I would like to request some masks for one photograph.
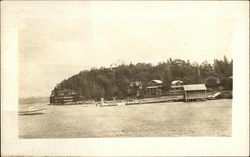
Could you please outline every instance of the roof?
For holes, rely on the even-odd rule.
[[[59,92],[68,92],[72,90],[67,89],[63,89],[58,91]]]
[[[205,84],[193,84],[189,85],[183,85],[184,91],[189,91],[202,90],[206,90],[206,88]]]
[[[182,85],[183,81],[177,80],[175,80],[170,83],[172,84],[181,83]]]
[[[160,80],[152,80],[155,82],[161,84],[163,82]]]
[[[142,84],[142,82],[140,81],[133,81],[135,82],[130,82],[129,86],[141,86]]]
[[[148,83],[150,83],[154,82],[158,84],[162,84],[162,81],[160,80],[153,80]]]
[[[76,94],[77,93],[73,90],[67,89],[61,89],[63,90],[58,90],[58,93],[62,93],[69,92],[72,94]]]
[[[163,86],[150,86],[148,87],[147,88],[147,89],[152,88],[158,88]]]
[[[183,85],[171,85],[171,88],[183,88]]]

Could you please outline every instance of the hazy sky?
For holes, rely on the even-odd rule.
[[[83,70],[93,67],[109,66],[119,60],[123,60],[126,64],[131,63],[145,62],[155,64],[162,61],[166,61],[170,57],[199,62],[200,63],[206,60],[212,63],[214,58],[222,59],[224,55],[231,59],[232,53],[233,21],[229,18],[224,18],[225,10],[219,11],[213,7],[205,6],[196,9],[191,5],[157,5],[153,3],[149,4],[139,5],[131,3],[116,3],[114,2],[102,3],[83,3],[80,5],[64,5],[55,7],[49,6],[39,6],[37,11],[46,12],[47,17],[35,15],[31,18],[23,19],[22,27],[19,31],[19,93],[20,97],[39,96],[49,96],[50,92],[57,83]],[[33,14],[34,10],[30,11],[27,9],[25,14]]]

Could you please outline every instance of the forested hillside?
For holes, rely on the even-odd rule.
[[[163,89],[166,93],[170,87],[171,81],[176,80],[182,80],[184,84],[201,83],[206,83],[207,87],[216,88],[220,85],[222,85],[226,88],[233,88],[226,81],[228,77],[232,76],[232,72],[233,60],[228,60],[225,56],[224,59],[220,60],[214,59],[213,65],[205,61],[201,64],[195,63],[190,63],[190,61],[186,61],[179,59],[172,60],[171,58],[166,60],[166,62],[158,63],[157,65],[153,65],[149,63],[145,63],[131,64],[127,65],[123,64],[116,67],[111,68],[107,68],[103,67],[98,69],[93,68],[90,70],[85,70],[63,81],[56,87],[62,89],[70,89],[74,90],[80,94],[82,99],[92,99],[96,100],[102,97],[106,99],[110,99],[113,97],[117,97],[118,99],[125,98],[132,94],[128,90],[130,82],[137,81],[141,81],[143,85],[152,80],[157,79],[163,81]],[[216,83],[216,79],[220,79],[220,84]]]

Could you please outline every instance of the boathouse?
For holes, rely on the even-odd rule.
[[[189,85],[183,85],[183,89],[184,91],[183,95],[186,102],[191,101],[189,100],[205,99],[206,99],[206,92],[207,88],[206,88],[205,84],[193,84]]]

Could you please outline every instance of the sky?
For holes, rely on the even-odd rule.
[[[232,58],[233,26],[233,21],[225,16],[228,10],[208,5],[196,8],[192,5],[178,5],[170,3],[162,5],[155,3],[146,2],[141,4],[125,2],[124,3],[108,2],[93,3],[85,2],[80,5],[63,5],[55,7],[51,5],[39,5],[37,10],[31,9],[32,5],[21,11],[26,15],[33,14],[27,18],[22,19],[21,27],[18,32],[19,80],[19,95],[21,98],[34,96],[49,96],[51,91],[56,84],[69,77],[92,67],[109,67],[112,63],[124,62],[125,64],[143,62],[156,64],[165,61],[169,58],[178,58],[200,63],[207,61],[213,64],[213,58],[222,59],[224,55],[230,59]]]

